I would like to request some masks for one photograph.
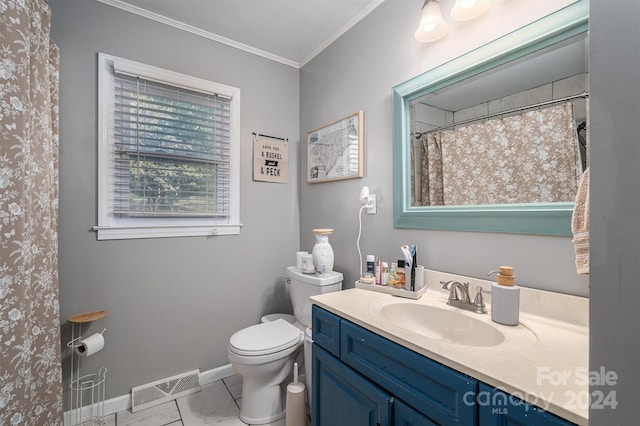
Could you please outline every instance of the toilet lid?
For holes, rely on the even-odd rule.
[[[276,321],[258,324],[241,330],[232,335],[230,339],[230,349],[235,353],[240,355],[255,356],[269,354],[283,350],[295,345],[301,341],[302,335],[299,329],[281,318]]]

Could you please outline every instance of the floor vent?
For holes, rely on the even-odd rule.
[[[133,387],[131,391],[132,397],[132,412],[134,412],[164,403],[189,394],[194,393],[200,390],[199,377],[199,369],[188,372],[164,379],[155,382]]]

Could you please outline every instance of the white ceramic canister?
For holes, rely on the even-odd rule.
[[[314,229],[313,232],[317,238],[312,250],[312,258],[314,267],[317,273],[321,274],[325,274],[333,270],[334,260],[334,253],[327,237],[333,233],[333,229],[320,228],[322,229]]]

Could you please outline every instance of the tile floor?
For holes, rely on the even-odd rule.
[[[121,412],[105,417],[105,426],[190,426],[213,425],[236,426],[247,426],[239,418],[239,409],[241,402],[241,378],[237,374],[228,378],[214,382],[202,387],[201,391],[163,404],[133,413],[129,410]],[[285,426],[285,419],[271,424],[270,426]]]

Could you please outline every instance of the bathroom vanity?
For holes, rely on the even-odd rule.
[[[469,281],[472,288],[483,287],[490,308],[489,282],[427,270],[425,276],[429,289],[421,299],[411,300],[361,289],[354,289],[313,297],[313,422],[314,426],[367,424],[376,425],[503,425],[508,424],[551,425],[588,424],[588,385],[584,379],[588,366],[588,301],[584,298],[522,288],[520,325],[512,327],[493,323],[489,315],[463,311],[446,304],[448,294],[440,289],[439,282],[448,280]]]

